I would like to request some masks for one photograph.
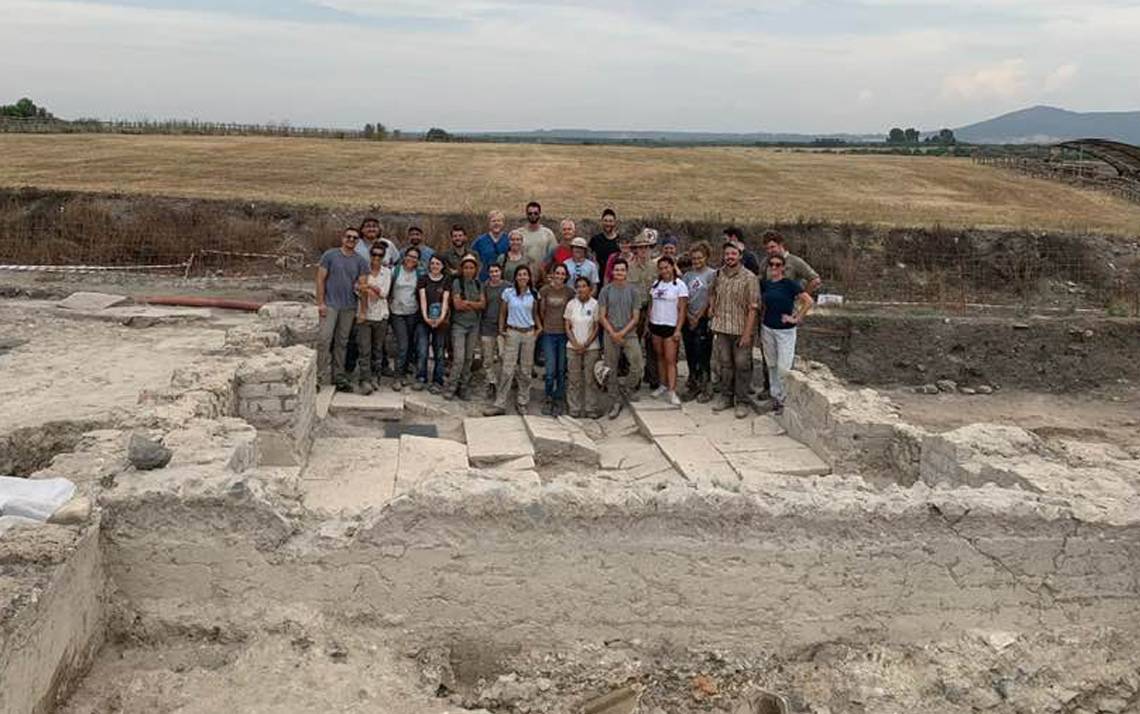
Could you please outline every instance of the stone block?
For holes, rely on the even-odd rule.
[[[387,390],[380,390],[368,395],[363,395],[346,392],[337,392],[332,398],[329,413],[338,417],[364,418],[385,421],[397,421],[402,418],[404,409],[404,396],[400,393]]]
[[[766,435],[765,436],[731,437],[722,439],[714,438],[712,440],[715,446],[724,454],[743,452],[779,452],[806,448],[803,444],[785,435],[778,435],[774,436]]]
[[[395,486],[395,496],[409,492],[419,482],[432,477],[458,472],[465,472],[468,468],[467,448],[461,443],[441,438],[434,438],[409,435],[402,435],[399,440],[400,447]]]
[[[301,489],[305,506],[325,514],[343,517],[356,515],[371,507],[379,507],[394,497],[400,448],[399,440],[370,437],[351,437],[319,439],[315,440],[306,466],[301,475]]]
[[[569,418],[557,418],[529,415],[523,418],[527,432],[532,443],[536,460],[542,463],[547,463],[568,460],[596,466],[599,462],[598,447],[576,420]]]
[[[489,466],[527,456],[535,457],[535,450],[527,431],[523,418],[519,416],[508,415],[504,416],[467,418],[463,422],[467,445],[467,453],[471,465],[479,467]]]
[[[735,491],[739,489],[740,477],[725,457],[706,436],[691,433],[686,435],[660,437],[656,441],[660,449],[670,463],[691,483],[699,487],[717,487]]]
[[[74,292],[66,298],[58,302],[57,306],[68,310],[81,311],[98,311],[113,307],[125,305],[131,303],[131,299],[127,296],[97,292],[82,292]]]
[[[647,438],[654,439],[665,436],[676,436],[697,433],[697,425],[695,421],[681,410],[661,402],[649,401],[633,403],[630,408],[641,431]]]
[[[798,449],[789,449],[774,451],[754,451],[727,453],[726,457],[734,468],[742,477],[759,473],[770,473],[797,476],[814,476],[825,475],[831,472],[830,466],[812,451],[805,446],[800,445]]]
[[[498,464],[495,468],[502,471],[533,471],[536,467],[535,459],[531,456],[525,456]]]

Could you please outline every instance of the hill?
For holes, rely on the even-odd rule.
[[[484,132],[459,132],[460,137],[482,141],[528,142],[541,143],[635,143],[735,145],[764,144],[809,144],[820,139],[841,141],[857,144],[883,142],[883,135],[838,133],[810,134],[779,132],[753,132],[747,133],[645,130],[636,131],[573,129],[541,129],[530,131]]]
[[[1081,113],[1048,106],[1036,106],[1003,115],[953,130],[959,141],[992,144],[1051,143],[1062,140],[1085,138],[1106,138],[1133,144],[1140,144],[1140,111],[1124,112],[1091,112]]]

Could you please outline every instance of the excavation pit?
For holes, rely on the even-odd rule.
[[[695,403],[671,410],[644,400],[614,420],[586,421],[530,415],[483,418],[477,405],[414,393],[330,402],[322,417],[312,348],[290,342],[304,333],[310,307],[276,306],[237,324],[184,326],[214,348],[170,369],[165,380],[135,383],[136,400],[98,412],[105,420],[27,477],[68,476],[97,502],[96,511],[82,524],[30,526],[0,536],[6,600],[0,611],[0,711],[283,711],[571,711],[605,692],[630,686],[644,712],[728,709],[757,686],[787,696],[792,711],[1067,711],[1136,700],[1137,657],[1122,651],[1140,623],[1140,511],[1137,454],[1123,447],[984,423],[932,431],[907,421],[881,392],[849,386],[822,364],[804,360],[792,374],[786,413],[738,420]],[[125,458],[125,440],[141,429],[173,450],[165,468],[138,472]]]

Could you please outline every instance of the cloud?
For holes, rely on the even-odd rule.
[[[1048,92],[1055,92],[1071,85],[1078,72],[1077,64],[1067,63],[1059,66],[1048,74],[1045,78],[1044,83],[1044,89]]]
[[[969,102],[987,99],[1007,99],[1016,98],[1024,94],[1027,85],[1026,66],[1025,60],[1019,58],[1004,60],[993,64],[962,72],[953,73],[944,77],[942,85],[942,97],[953,100],[957,99]]]

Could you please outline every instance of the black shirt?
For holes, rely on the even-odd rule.
[[[621,251],[617,233],[612,240],[606,236],[604,232],[594,235],[589,242],[589,247],[596,259],[598,265],[600,285],[605,283],[605,270],[610,256]]]

